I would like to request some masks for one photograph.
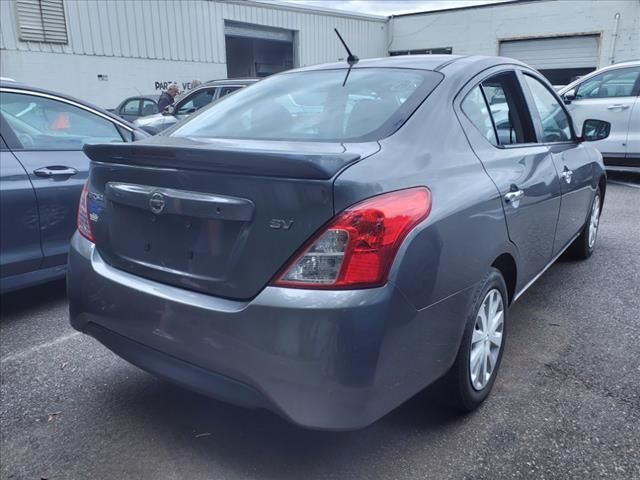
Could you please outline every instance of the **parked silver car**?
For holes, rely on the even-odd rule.
[[[616,64],[603,68],[581,78],[560,90],[560,94],[564,99],[568,109],[577,125],[581,125],[587,118],[598,118],[611,123],[611,131],[609,137],[593,144],[603,153],[605,166],[610,170],[640,172],[640,61],[631,61]]]
[[[78,229],[71,247],[68,281],[71,324],[143,369],[216,398],[247,406],[268,408],[303,426],[326,429],[352,429],[368,425],[437,380],[448,404],[468,412],[483,403],[495,382],[509,326],[508,308],[567,249],[577,258],[588,258],[594,250],[607,181],[601,155],[587,140],[605,139],[610,124],[590,118],[583,126],[584,137],[578,137],[563,103],[539,72],[507,58],[427,55],[362,60],[351,70],[343,63],[313,66],[275,75],[195,115],[168,133],[125,147],[107,144],[84,147],[93,162],[79,208]],[[495,113],[486,97],[489,91],[495,100]],[[494,115],[501,114],[499,132]]]
[[[260,79],[229,79],[227,80],[216,80],[210,81],[188,92],[177,100],[175,104],[167,107],[165,111],[146,116],[140,117],[133,122],[136,126],[154,135],[163,131],[216,100],[258,81]]]

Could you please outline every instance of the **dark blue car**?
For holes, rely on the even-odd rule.
[[[0,291],[4,292],[62,277],[65,273],[70,239],[75,229],[78,200],[89,170],[89,160],[82,151],[86,143],[125,143],[149,136],[120,118],[100,108],[67,96],[13,82],[1,82],[0,88]]]

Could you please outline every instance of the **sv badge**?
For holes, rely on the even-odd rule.
[[[276,218],[270,220],[269,227],[273,229],[281,229],[286,230],[290,229],[293,223],[294,223],[293,220],[275,219]]]

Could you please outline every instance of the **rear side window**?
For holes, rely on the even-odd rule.
[[[525,81],[531,93],[542,127],[542,142],[551,142],[568,141],[572,139],[570,124],[570,119],[554,95],[538,80],[526,74],[524,74]]]
[[[136,115],[138,115],[139,111],[139,105],[140,101],[137,99],[133,100],[131,100],[124,104],[120,111],[121,114]]]
[[[181,102],[175,114],[190,114],[211,103],[216,91],[215,87],[208,89],[203,89],[193,93],[189,98]]]
[[[576,98],[580,99],[593,98],[604,98],[632,96],[634,86],[640,74],[640,67],[635,67],[631,68],[622,68],[604,72],[589,79],[580,84],[576,91]]]
[[[465,98],[461,105],[463,111],[468,118],[491,144],[498,145],[496,135],[489,110],[482,90],[480,86],[476,86]]]
[[[334,141],[356,141],[376,140],[392,133],[399,128],[420,103],[435,87],[443,76],[436,72],[401,69],[371,68],[357,68],[352,70],[345,82],[346,69],[299,72],[276,75],[240,91],[189,120],[172,132],[171,136],[184,136],[278,140]]]
[[[240,89],[242,87],[221,87],[220,90],[218,97],[219,98],[221,98]]]
[[[32,95],[5,92],[0,94],[0,111],[7,124],[15,134],[24,149],[31,150],[81,150],[85,143],[91,143],[124,142],[114,123],[100,116],[83,109],[64,102]]]

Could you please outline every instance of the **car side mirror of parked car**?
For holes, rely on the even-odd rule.
[[[596,141],[604,139],[608,137],[610,133],[611,127],[611,123],[602,120],[592,119],[587,119],[583,124],[581,141]]]
[[[163,115],[173,115],[174,113],[175,107],[172,105],[167,105],[162,112]]]
[[[564,103],[568,105],[569,104],[576,98],[576,91],[575,89],[571,89],[565,93],[562,97],[564,101]]]

